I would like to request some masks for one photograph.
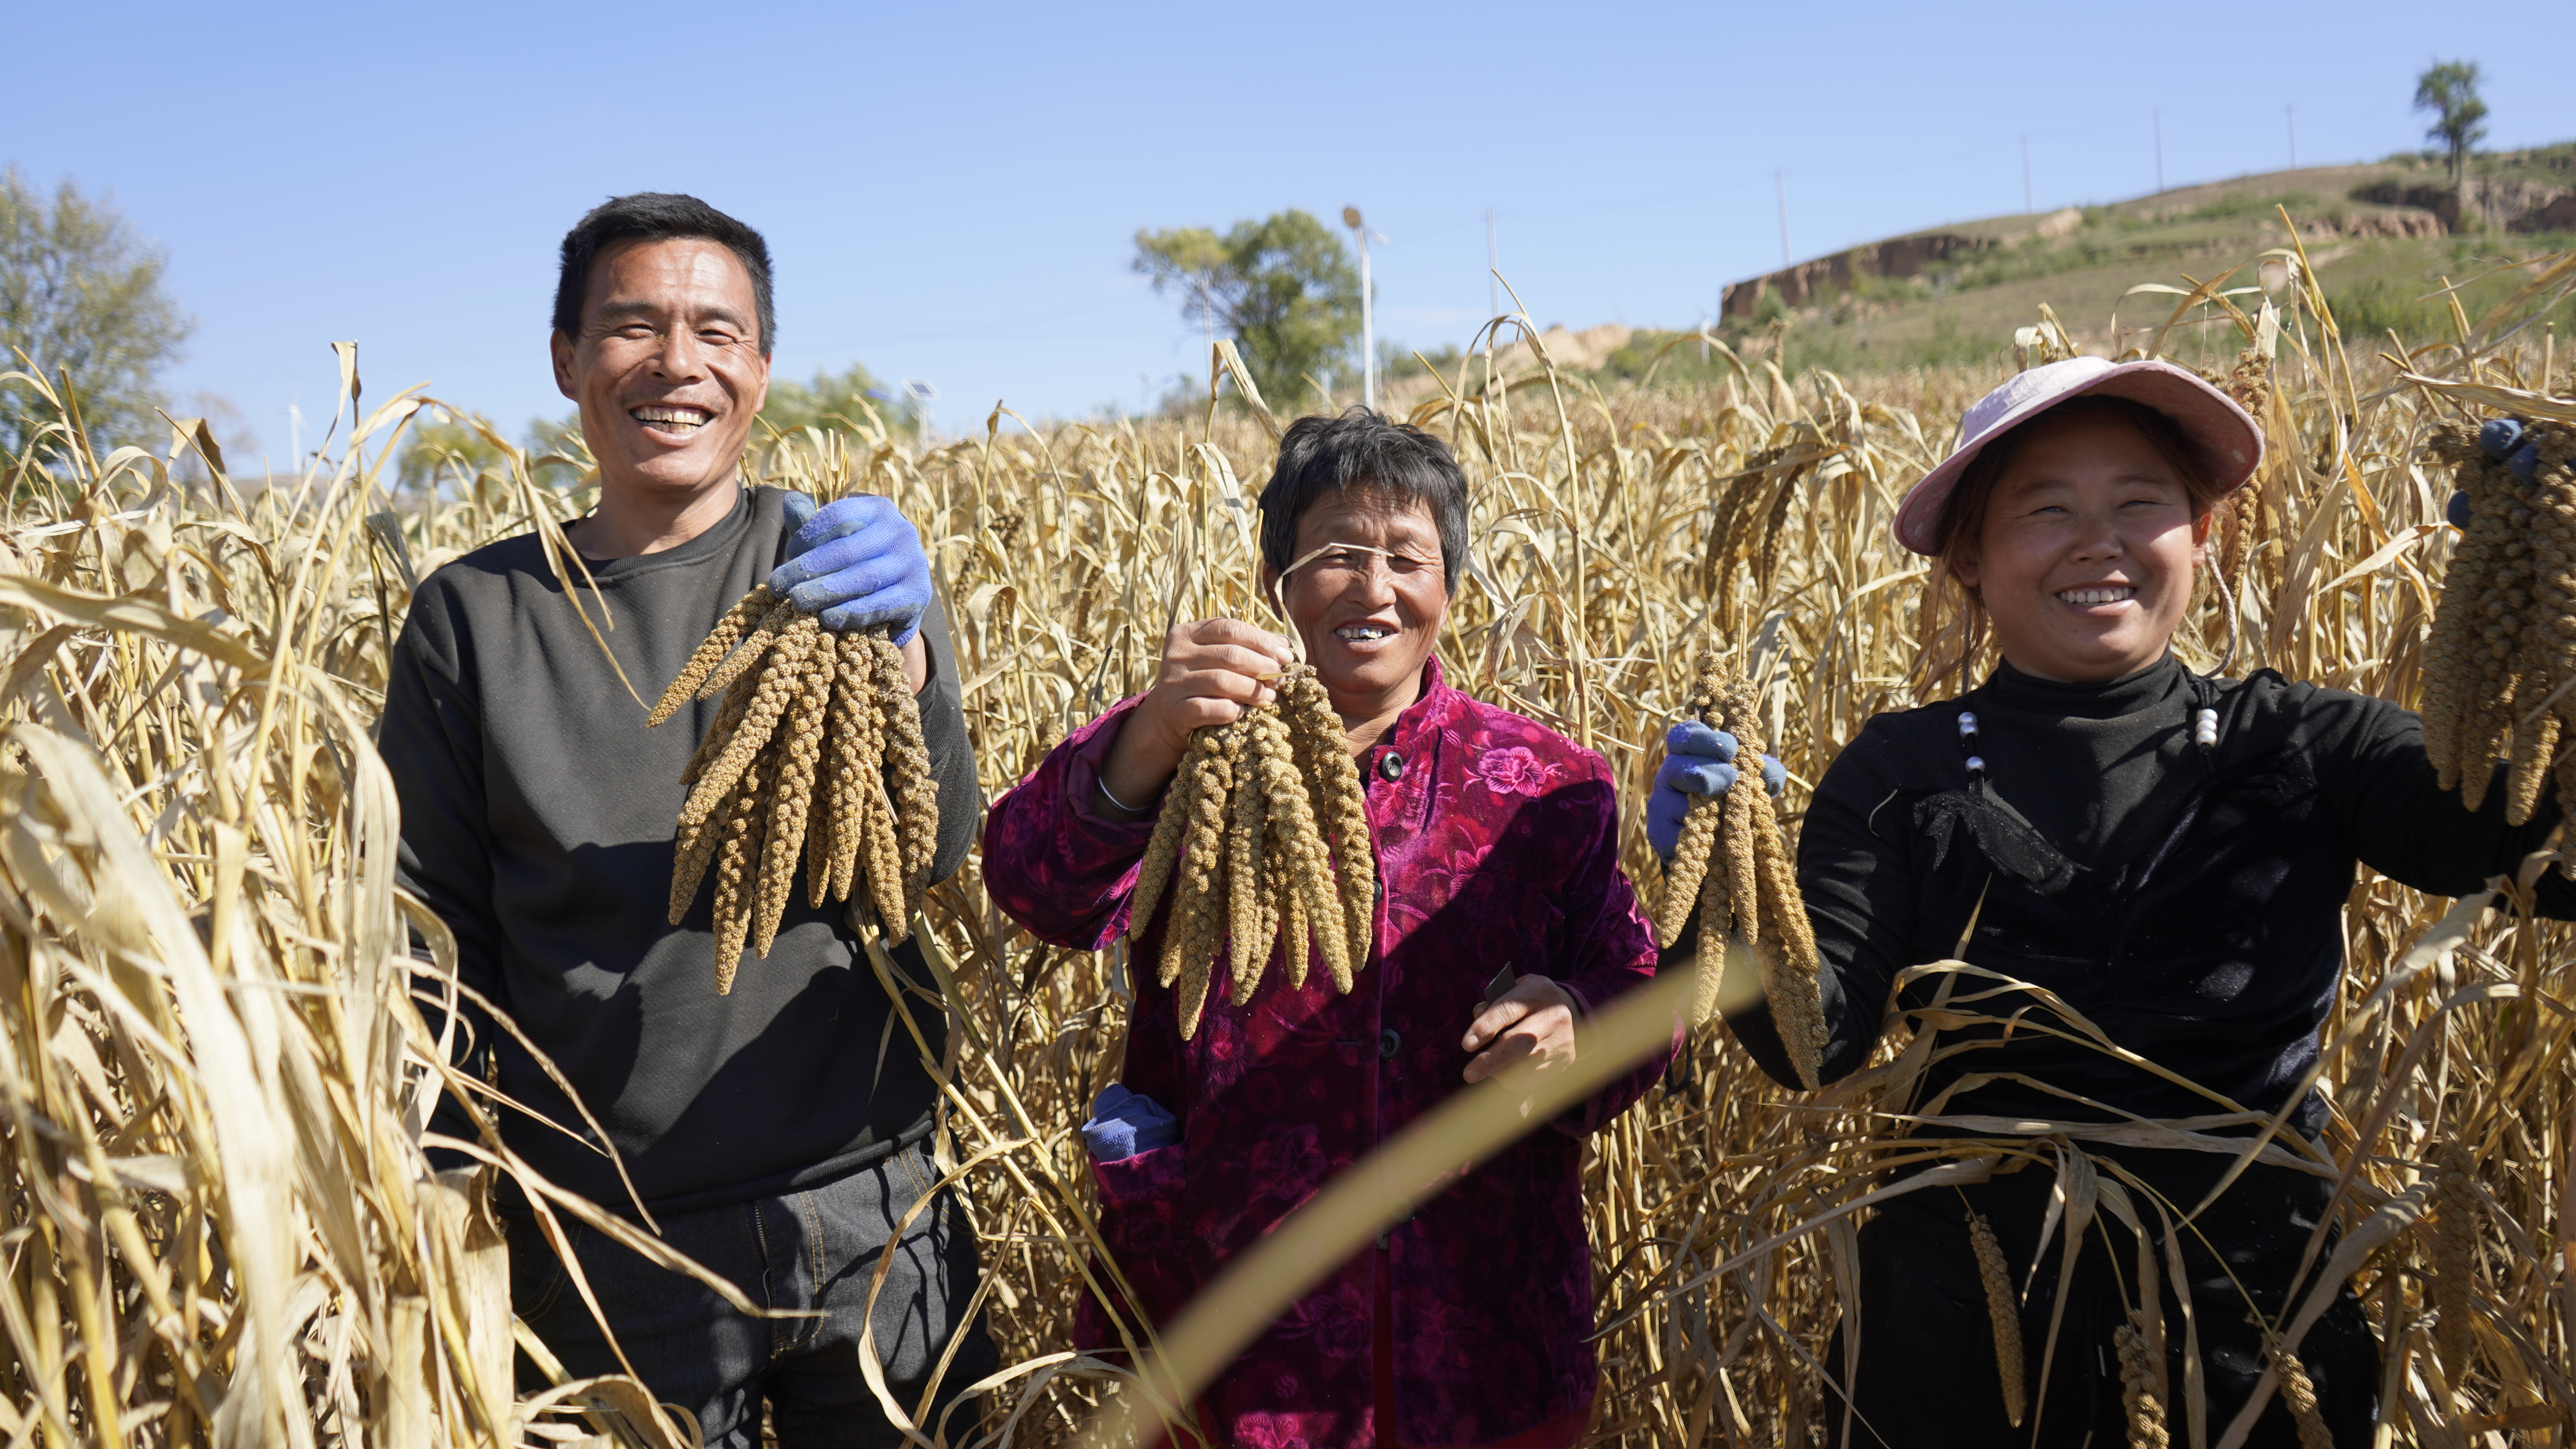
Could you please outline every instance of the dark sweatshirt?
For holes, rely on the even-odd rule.
[[[554,578],[532,533],[487,546],[438,570],[421,584],[395,653],[379,741],[403,807],[399,879],[455,932],[461,979],[497,1004],[569,1080],[614,1143],[646,1204],[658,1213],[744,1200],[827,1181],[922,1135],[935,1094],[918,1053],[837,905],[809,909],[800,883],[768,958],[746,957],[729,996],[715,993],[709,887],[677,928],[665,923],[682,771],[718,704],[696,703],[652,731]],[[675,549],[590,565],[598,592],[583,600],[634,688],[652,702],[724,611],[784,559],[783,492],[749,490],[720,524]],[[497,1054],[500,1091],[570,1131],[504,1111],[504,1140],[554,1182],[615,1210],[631,1211],[612,1167],[561,1093],[511,1035],[469,1012],[477,1050]],[[944,616],[935,608],[924,622],[931,677],[917,698],[941,803],[934,880],[954,873],[971,842],[982,808]],[[941,1016],[916,1004],[912,1013],[938,1051]],[[894,954],[916,981],[931,981],[909,942]],[[453,1111],[436,1128],[471,1137]]]
[[[2359,863],[2436,896],[2469,895],[2546,843],[2560,813],[2548,803],[2522,828],[2505,825],[2501,787],[2474,813],[2437,786],[2416,715],[2384,700],[2288,681],[2268,669],[2243,680],[2201,680],[2172,659],[2104,685],[2050,684],[2005,667],[1962,698],[1874,718],[1825,772],[1801,829],[1797,870],[1819,945],[1828,1036],[1821,1076],[1844,1077],[1868,1057],[1894,977],[1908,966],[1958,957],[2054,991],[2119,1044],[2252,1110],[2277,1110],[2313,1063],[2343,965],[2341,914]],[[1923,1099],[1967,1073],[2017,1072],[2148,1118],[2208,1115],[2223,1108],[2090,1048],[2022,1030],[2004,1047],[1954,1055],[1931,1068]],[[2106,1114],[2022,1084],[1999,1080],[1953,1097],[1943,1113],[2096,1120]],[[1729,1023],[1772,1077],[1795,1083],[1765,1008]],[[2576,885],[2549,873],[2538,900],[2551,917],[2576,917]],[[1973,711],[1988,785],[1971,781],[1958,718]],[[2196,745],[2192,717],[2205,700],[2218,714],[2217,743]],[[2306,1134],[2322,1127],[2323,1103],[2312,1096],[2292,1120]],[[1995,998],[1969,1009],[2004,1017],[2020,1002]],[[1936,977],[1907,988],[1907,1005],[1929,1002]],[[1955,993],[1988,987],[1982,978],[1958,978]],[[1963,1028],[1943,1043],[1997,1033]]]

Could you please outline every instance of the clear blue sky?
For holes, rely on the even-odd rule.
[[[2057,4],[855,5],[34,5],[7,6],[12,58],[2,163],[107,192],[170,257],[170,287],[199,324],[170,390],[224,395],[284,462],[287,407],[327,411],[334,339],[358,338],[371,394],[419,382],[508,426],[563,412],[544,359],[556,242],[585,207],[624,190],[692,191],[766,231],[777,261],[782,375],[862,361],[882,377],[932,380],[943,428],[976,427],[997,397],[1031,418],[1127,406],[1201,362],[1196,334],[1128,268],[1135,230],[1356,203],[1395,244],[1374,253],[1382,336],[1425,347],[1463,341],[1486,314],[1485,210],[1498,213],[1502,267],[1539,322],[1687,325],[1710,311],[1723,283],[1779,264],[1773,170],[1786,169],[1792,247],[1802,258],[1915,227],[2021,209],[2025,133],[2041,209],[2152,191],[2156,109],[2170,184],[2284,166],[2291,104],[2302,163],[2372,158],[2421,144],[2412,77],[2432,57],[2478,60],[2499,148],[2576,138],[2576,13],[2562,0],[2504,0],[2463,13],[2436,5]]]

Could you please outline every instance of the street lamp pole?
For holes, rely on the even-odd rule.
[[[1372,238],[1381,244],[1391,244],[1389,239],[1366,225],[1358,207],[1346,206],[1341,214],[1344,222],[1355,234],[1359,253],[1362,290],[1363,358],[1363,403],[1373,411],[1375,407],[1375,367],[1373,325],[1373,294],[1370,277],[1369,244]]]
[[[1495,212],[1490,206],[1487,210],[1486,227],[1488,238],[1489,275],[1489,319],[1500,315],[1500,287],[1498,245]]]
[[[920,443],[926,453],[935,434],[935,426],[930,405],[940,398],[936,387],[924,379],[906,378],[901,382],[905,393],[913,402],[920,433]]]

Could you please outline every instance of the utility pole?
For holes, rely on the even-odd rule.
[[[2295,105],[2285,105],[2285,118],[2287,123],[2290,167],[2293,171],[2298,168],[2296,145],[2295,116]]]
[[[2025,215],[2036,214],[2029,138],[2026,133],[2021,137],[2022,156],[2024,167],[2025,195]]]
[[[1783,266],[1787,267],[1792,264],[1785,184],[1785,168],[1775,170],[1775,185],[1777,193]]]
[[[931,405],[939,399],[938,389],[926,380],[906,377],[902,382],[903,391],[914,403],[919,431],[919,440],[926,453],[936,434]]]
[[[2161,114],[2159,109],[2152,113],[2154,121],[2157,192],[2162,193],[2165,189],[2165,172],[2161,136]]]
[[[1203,350],[1209,354],[1206,365],[1210,368],[1214,368],[1213,336],[1214,304],[1206,287],[1203,283],[1195,293],[1195,309],[1201,317],[1203,337]]]
[[[1366,225],[1358,208],[1346,205],[1342,214],[1345,224],[1354,232],[1359,250],[1362,293],[1363,353],[1363,405],[1371,410],[1375,408],[1374,378],[1375,370],[1373,327],[1373,295],[1370,276],[1369,243],[1372,238],[1382,244],[1391,244],[1387,238]]]
[[[1489,319],[1501,316],[1498,245],[1495,211],[1489,206],[1486,217],[1488,240],[1489,270]]]

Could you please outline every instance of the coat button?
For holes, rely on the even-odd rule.
[[[1397,1054],[1401,1045],[1400,1033],[1390,1027],[1381,1032],[1378,1045],[1381,1059],[1392,1060]]]
[[[1401,753],[1390,750],[1382,754],[1378,763],[1377,770],[1382,779],[1391,782],[1399,781],[1404,771],[1405,763]]]

